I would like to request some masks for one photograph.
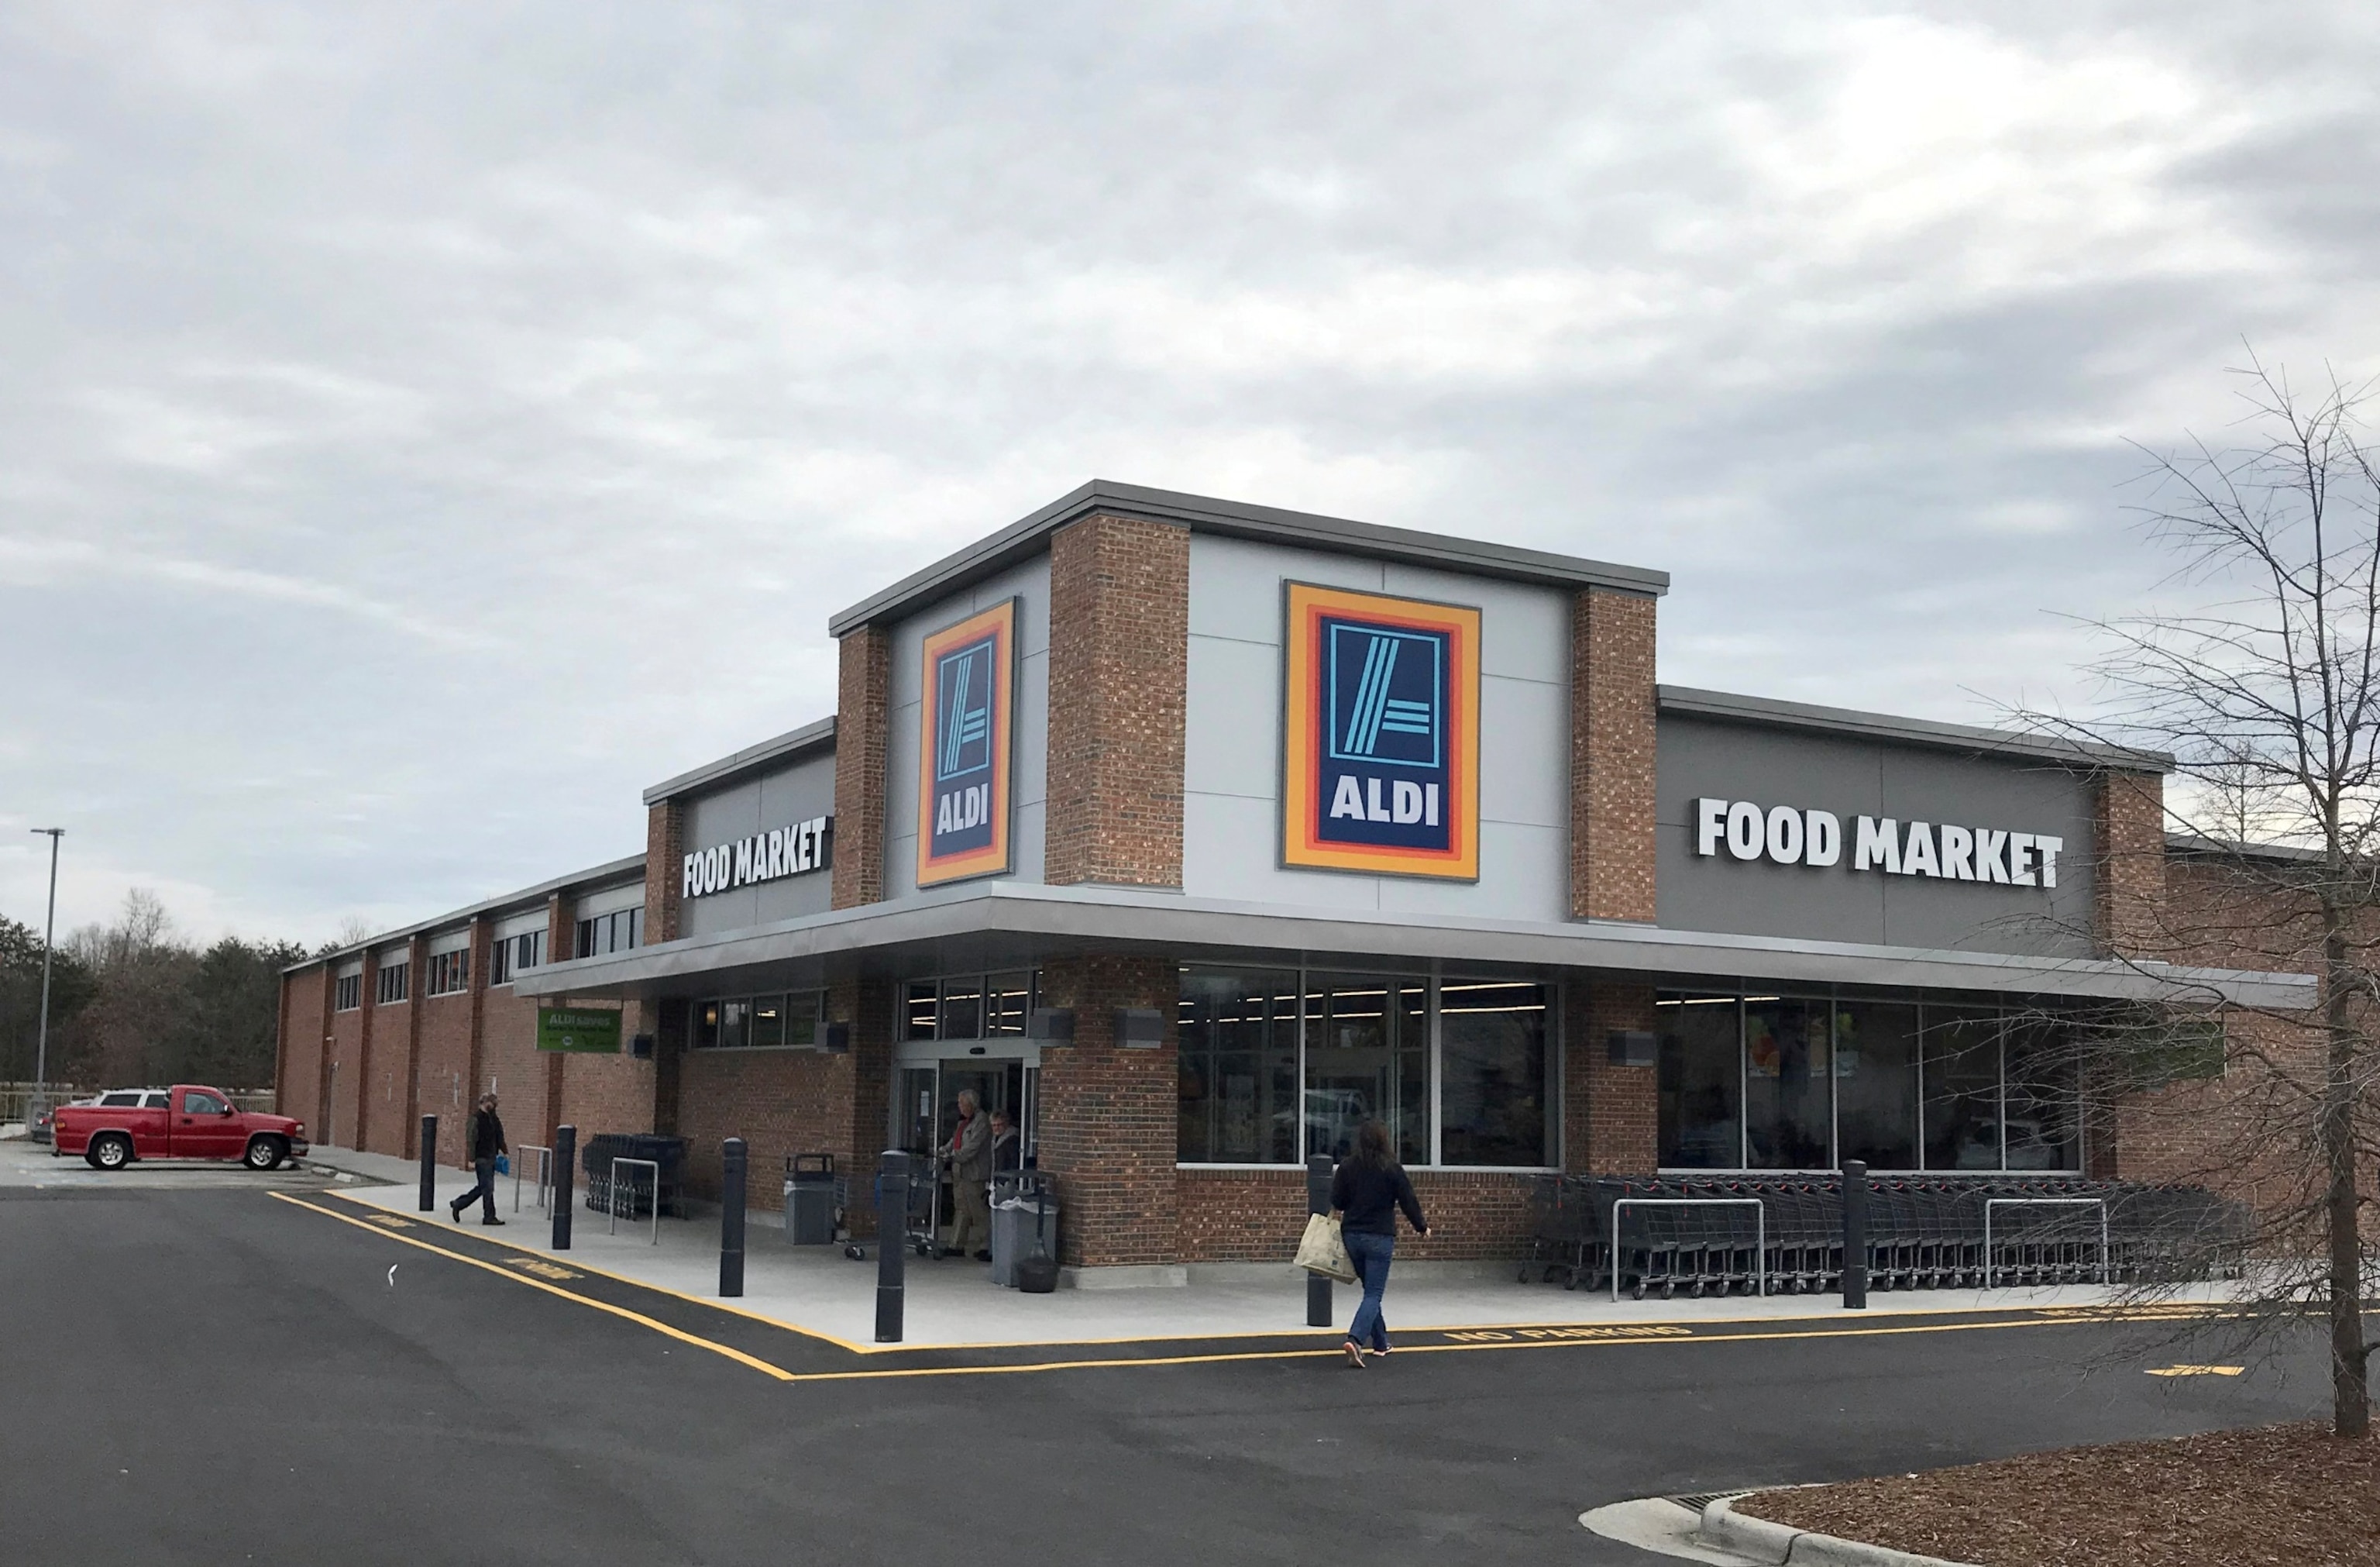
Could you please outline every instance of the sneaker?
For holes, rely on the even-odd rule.
[[[1387,1345],[1365,1351],[1366,1354],[1382,1358],[1387,1357],[1390,1352]]]
[[[508,1222],[500,1219],[489,1219],[481,1221],[484,1226],[502,1226]]]
[[[1351,1338],[1345,1342],[1342,1347],[1352,1368],[1361,1370],[1366,1368],[1364,1353]]]

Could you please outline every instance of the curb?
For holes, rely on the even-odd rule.
[[[1704,1508],[1697,1537],[1715,1547],[1776,1567],[1971,1567],[1967,1564],[1807,1532],[1736,1512],[1732,1504],[1750,1492],[1711,1501]]]

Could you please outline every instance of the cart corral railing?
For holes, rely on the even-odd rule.
[[[0,1124],[20,1123],[26,1119],[27,1108],[35,1096],[36,1085],[30,1082],[0,1082]],[[226,1090],[235,1107],[245,1111],[276,1113],[277,1092],[273,1089]],[[105,1090],[71,1084],[52,1082],[40,1089],[53,1107],[91,1098]],[[135,1085],[140,1087],[164,1087],[167,1085]]]
[[[1868,1287],[1878,1291],[2006,1285],[2176,1282],[2240,1277],[2253,1221],[2247,1206],[2196,1187],[2163,1187],[2061,1176],[1872,1175],[1867,1183]],[[1841,1289],[1843,1218],[1840,1178],[1825,1174],[1690,1176],[1540,1176],[1531,1186],[1532,1242],[1519,1276],[1642,1295],[1828,1293]]]

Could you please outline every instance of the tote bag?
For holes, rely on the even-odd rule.
[[[1310,1217],[1294,1258],[1297,1266],[1343,1283],[1354,1283],[1358,1280],[1343,1244],[1341,1220],[1333,1216],[1315,1214]]]

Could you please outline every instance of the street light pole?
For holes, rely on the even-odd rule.
[[[50,1002],[58,857],[63,828],[33,829],[33,833],[49,835],[52,840],[52,859],[45,925],[42,979],[37,1039],[37,1059],[33,1105],[28,1111],[28,1121],[46,1107],[46,1038]]]

